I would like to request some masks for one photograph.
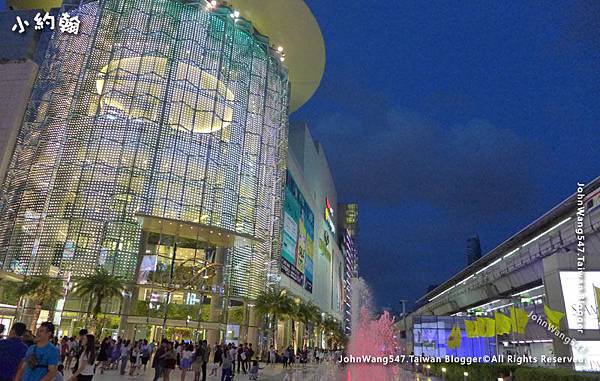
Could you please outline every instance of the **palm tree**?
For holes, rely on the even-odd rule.
[[[276,336],[277,318],[283,316],[287,316],[291,313],[293,301],[287,294],[285,289],[269,288],[259,294],[256,300],[256,311],[268,317],[269,321],[270,330],[273,346],[277,346]]]
[[[303,347],[307,345],[306,341],[310,337],[316,323],[320,321],[321,315],[319,309],[311,302],[301,302],[298,307],[298,313],[297,317],[304,325],[304,333],[303,337],[304,339],[302,345]]]
[[[35,304],[34,313],[30,325],[30,330],[35,331],[37,322],[43,307],[48,307],[57,301],[62,295],[63,290],[62,285],[62,280],[45,275],[43,276],[33,276],[25,278],[23,282],[17,286],[17,296],[28,298]]]
[[[89,297],[89,303],[87,313],[92,316],[92,323],[90,329],[93,333],[96,329],[98,314],[102,313],[101,308],[103,300],[121,296],[125,288],[123,278],[109,273],[104,268],[100,268],[90,275],[80,280],[74,289],[75,296],[84,297]],[[92,303],[95,298],[95,303],[92,309]]]
[[[325,331],[325,335],[329,338],[327,341],[332,343],[332,345],[335,343],[342,344],[343,340],[343,335],[340,324],[336,320],[330,316],[326,316],[321,322],[320,327]]]

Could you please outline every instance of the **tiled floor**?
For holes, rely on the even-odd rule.
[[[383,380],[359,380],[348,375],[346,371],[342,371],[334,366],[313,366],[299,367],[289,370],[283,370],[280,364],[273,368],[268,365],[262,371],[259,380],[264,381],[388,381],[440,381],[437,378],[418,375],[399,369],[396,370],[397,374],[393,376],[390,368],[390,376]],[[154,374],[154,370],[149,367],[145,373],[132,377],[127,375],[121,376],[118,371],[114,370],[107,371],[103,374],[96,373],[93,381],[152,381]],[[172,371],[169,381],[193,381],[194,377],[191,372],[187,372],[185,380],[181,380],[181,371],[177,369]],[[249,380],[249,376],[245,374],[236,374],[233,381],[244,381]],[[217,376],[208,376],[206,381],[220,381],[220,370]],[[68,380],[68,373],[64,380]]]

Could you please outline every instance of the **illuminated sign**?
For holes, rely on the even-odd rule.
[[[599,307],[600,301],[596,294],[598,289],[600,289],[600,272],[596,271],[588,271],[581,273],[576,271],[560,271],[560,277],[568,324],[569,329],[584,330],[599,330]]]
[[[591,371],[596,372],[600,371],[600,341],[579,341],[571,344],[575,361],[574,364],[576,371]]]
[[[325,216],[325,220],[333,233],[335,234],[335,225],[333,221],[334,216],[334,212],[327,197],[326,196]]]

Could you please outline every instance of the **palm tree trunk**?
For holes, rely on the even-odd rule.
[[[277,330],[277,321],[276,314],[273,314],[272,321],[271,331],[272,330],[273,345],[275,349],[279,349],[277,347],[277,334],[276,336]]]
[[[31,332],[35,334],[36,329],[37,325],[37,322],[41,313],[42,306],[41,305],[41,304],[36,303],[35,306],[34,311],[31,322],[30,323],[30,327]]]
[[[89,322],[92,312],[93,297],[90,293],[89,298],[89,299],[86,316],[86,320],[85,325],[88,326]]]
[[[92,321],[90,324],[90,332],[97,335],[96,331],[98,323],[98,315],[101,311],[101,306],[103,297],[101,295],[97,295],[97,298],[96,303],[93,310],[92,317]]]

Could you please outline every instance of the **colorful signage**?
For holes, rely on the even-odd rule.
[[[314,216],[310,208],[289,172],[287,172],[285,189],[282,250],[282,262],[281,271],[308,291],[312,293],[313,277],[314,239]]]
[[[335,234],[335,233],[334,212],[332,207],[331,206],[328,198],[326,196],[325,215],[325,220],[333,233]]]
[[[583,272],[571,271],[560,271],[560,277],[568,324],[569,329],[578,330],[596,330],[600,329],[599,317],[600,315],[599,307],[600,301],[598,299],[596,290],[600,288],[600,271],[587,271]]]

